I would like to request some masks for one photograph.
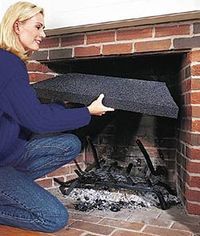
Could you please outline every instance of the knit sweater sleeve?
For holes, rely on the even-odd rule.
[[[28,79],[23,78],[15,76],[13,76],[8,84],[5,89],[2,96],[2,101],[3,111],[5,112],[15,119],[22,126],[30,130],[30,131],[39,133],[64,131],[76,129],[86,125],[90,122],[91,117],[87,108],[86,107],[80,108],[74,108],[68,109],[61,105],[55,104],[41,104],[39,100],[37,99],[36,94],[29,84]]]

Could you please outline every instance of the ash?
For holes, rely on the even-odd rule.
[[[85,189],[76,188],[66,197],[73,203],[76,210],[83,211],[89,211],[94,209],[104,211],[110,211],[117,212],[123,209],[133,209],[150,208],[155,206],[158,207],[159,203],[157,196],[153,193],[147,193],[143,194],[138,192],[132,193],[125,192],[121,191],[113,191],[113,192],[105,190]],[[164,196],[165,200],[172,205],[176,205],[180,203],[179,199],[177,197],[170,194],[165,191]]]
[[[131,171],[133,167],[133,163],[129,163],[127,167],[122,166],[116,161],[103,159],[99,160],[95,148],[90,139],[88,139],[93,150],[94,162],[93,164],[89,166],[83,171],[75,160],[74,161],[77,167],[75,171],[78,177],[71,181],[62,182],[54,177],[55,181],[60,184],[60,191],[74,202],[75,209],[82,211],[89,211],[93,209],[104,210],[108,210],[116,212],[124,208],[133,209],[149,208],[155,206],[165,210],[172,206],[180,203],[175,190],[170,187],[165,181],[168,174],[165,166],[157,166],[156,169],[154,167],[149,156],[140,140],[136,141],[143,154],[147,164],[146,168],[143,169],[139,175],[134,176]]]

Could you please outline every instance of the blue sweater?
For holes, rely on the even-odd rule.
[[[72,130],[87,125],[90,121],[91,117],[87,108],[85,107],[81,108],[65,109],[62,105],[54,104],[41,104],[37,98],[35,92],[29,84],[28,73],[24,62],[17,56],[5,50],[0,49],[0,165],[8,163],[14,159],[18,158],[24,153],[24,146],[27,141],[26,134],[22,131],[27,130],[37,133],[58,132]]]

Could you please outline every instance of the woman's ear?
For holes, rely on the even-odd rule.
[[[20,33],[20,22],[18,21],[16,21],[13,26],[14,31],[18,36]]]

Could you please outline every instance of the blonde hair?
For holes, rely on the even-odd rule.
[[[29,2],[22,2],[20,1],[10,6],[5,13],[1,22],[0,27],[0,48],[2,48],[15,54],[23,60],[27,60],[29,55],[28,54],[22,47],[18,40],[17,39],[17,35],[14,30],[14,25],[16,21],[20,21],[21,22],[25,21],[30,18],[39,13],[44,14],[43,8],[36,6],[36,5]]]

